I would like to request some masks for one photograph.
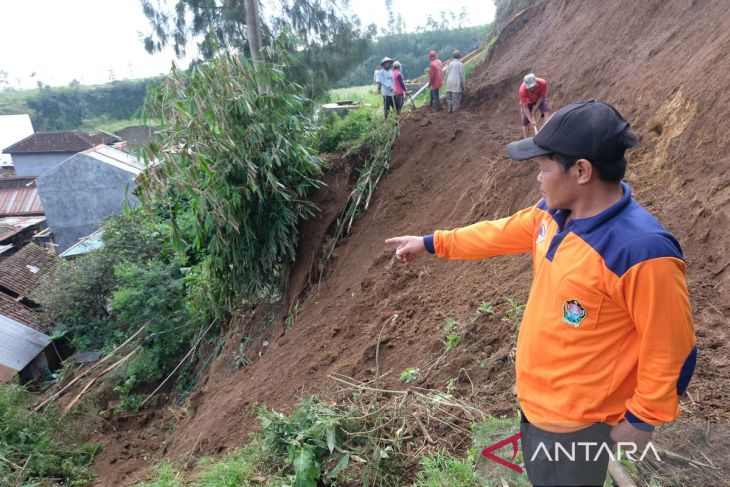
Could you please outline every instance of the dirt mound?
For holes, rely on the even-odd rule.
[[[382,333],[379,363],[384,387],[398,387],[398,373],[409,366],[421,368],[419,386],[441,388],[455,377],[457,390],[488,413],[503,414],[514,411],[512,347],[517,324],[504,314],[512,308],[507,299],[525,303],[531,279],[530,256],[498,258],[481,262],[445,262],[427,258],[408,267],[395,262],[382,241],[389,236],[424,233],[506,215],[538,201],[535,166],[507,161],[505,145],[521,135],[516,93],[523,75],[532,71],[550,82],[550,100],[554,108],[577,99],[597,97],[616,105],[640,135],[640,147],[631,154],[627,178],[638,200],[680,239],[689,265],[688,278],[700,350],[697,372],[689,390],[686,415],[729,419],[730,384],[725,370],[730,356],[726,330],[730,313],[730,221],[730,135],[722,119],[730,94],[725,88],[730,59],[726,54],[730,39],[724,2],[673,0],[584,2],[555,0],[525,10],[506,25],[488,60],[472,77],[462,112],[452,114],[420,111],[405,118],[393,153],[392,174],[382,182],[367,214],[357,223],[352,234],[335,249],[328,273],[299,296],[307,273],[298,269],[294,302],[258,309],[254,315],[236,317],[228,330],[226,345],[214,360],[166,443],[165,452],[172,456],[215,453],[242,444],[255,423],[251,413],[257,403],[287,411],[299,398],[331,387],[330,374],[337,373],[368,381],[374,377],[377,336],[386,320],[398,316]],[[323,202],[325,217],[315,224],[303,259],[312,261],[320,244],[316,243],[341,207],[347,184],[341,182]],[[104,453],[97,462],[104,483],[114,484],[124,477],[126,460]],[[449,316],[463,325],[460,344],[429,370],[444,349],[444,323]],[[232,365],[245,336],[255,337],[247,351],[252,364],[238,370]],[[144,455],[161,446],[156,437],[129,456],[137,469]],[[497,313],[474,315],[481,300],[493,303]],[[172,414],[159,410],[144,418],[153,425]],[[288,330],[286,317],[297,315]]]

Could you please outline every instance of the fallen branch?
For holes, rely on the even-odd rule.
[[[90,388],[95,382],[97,380],[106,374],[110,371],[116,368],[128,360],[132,355],[142,348],[138,346],[138,347],[103,371],[97,376],[90,381],[86,385],[78,395],[67,405],[64,408],[63,414],[67,414],[71,409],[78,401]]]
[[[720,468],[713,465],[702,462],[688,458],[679,454],[672,452],[662,448],[658,448],[658,453],[662,454],[671,459],[686,462],[693,466],[698,467],[703,467],[712,469],[719,470]]]
[[[142,327],[123,343],[112,351],[108,355],[85,371],[80,374],[60,390],[50,397],[42,402],[34,408],[34,411],[38,411],[46,405],[57,398],[67,390],[75,383],[83,377],[90,373],[91,371],[100,366],[108,360],[118,351],[128,344],[142,332],[146,325],[143,325]]]
[[[0,460],[3,461],[8,464],[15,468],[17,470],[23,468],[10,460],[0,455]]]
[[[425,426],[416,412],[415,413],[414,411],[413,416],[419,428],[426,439],[430,444],[434,444],[435,442],[429,433]]]

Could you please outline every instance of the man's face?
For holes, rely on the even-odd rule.
[[[577,188],[577,184],[572,174],[572,170],[575,166],[567,171],[555,160],[547,156],[542,156],[537,158],[537,162],[540,170],[537,179],[540,184],[540,190],[546,202],[547,206],[551,209],[570,209],[576,196],[575,192]]]

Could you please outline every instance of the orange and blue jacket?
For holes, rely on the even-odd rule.
[[[527,420],[548,430],[559,432],[576,430],[596,422],[615,424],[624,418],[640,429],[650,430],[655,426],[675,419],[679,413],[678,396],[685,392],[694,370],[697,350],[685,276],[686,267],[678,241],[631,197],[631,188],[622,182],[624,193],[621,200],[594,217],[567,220],[568,211],[548,209],[544,200],[507,218],[481,222],[465,227],[424,236],[424,244],[429,252],[448,259],[478,259],[516,253],[533,253],[534,278],[518,335],[516,363],[516,387],[520,405]]]

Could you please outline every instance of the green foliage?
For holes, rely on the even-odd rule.
[[[520,321],[521,317],[523,316],[524,312],[525,305],[520,303],[514,299],[508,297],[507,302],[509,307],[505,314],[508,319],[515,321]]]
[[[278,466],[275,458],[271,458],[256,445],[252,444],[241,448],[219,459],[203,458],[199,460],[196,466],[197,474],[183,476],[171,463],[162,463],[155,470],[154,478],[144,483],[138,485],[138,487],[182,487],[186,485],[193,487],[251,487],[263,485],[270,487],[284,487],[293,485],[286,477],[278,472]]]
[[[144,398],[142,395],[134,394],[130,394],[130,392],[136,383],[136,376],[132,376],[125,379],[123,383],[113,388],[113,390],[119,394],[118,401],[115,407],[116,412],[126,411],[133,412],[137,412],[141,408],[141,404]]]
[[[419,371],[420,373],[420,368],[409,367],[403,370],[399,375],[399,379],[401,382],[408,383],[414,382],[418,377]]]
[[[489,302],[485,301],[481,301],[479,306],[475,312],[475,313],[471,318],[472,322],[476,321],[480,315],[484,314],[491,315],[495,313],[493,305]]]
[[[440,452],[422,458],[420,462],[421,470],[416,474],[416,478],[413,487],[479,487],[480,484],[477,479],[475,470],[473,466],[452,456],[445,452]]]
[[[0,384],[0,455],[19,466],[26,465],[21,474],[6,462],[0,462],[0,486],[19,485],[41,478],[54,478],[64,482],[79,482],[84,483],[93,479],[91,464],[95,455],[100,451],[100,446],[95,444],[72,445],[69,440],[76,436],[73,427],[68,418],[63,419],[57,410],[48,408],[39,413],[29,411],[34,399],[23,387],[13,384]]]
[[[324,97],[324,101],[328,102],[345,101],[353,101],[371,105],[379,108],[383,102],[383,97],[377,93],[375,85],[371,83],[367,85],[343,88],[333,89],[328,92],[326,97]]]
[[[63,263],[59,271],[43,284],[44,310],[49,319],[55,324],[57,333],[68,333],[78,349],[109,350],[120,344],[144,324],[145,330],[141,337],[141,350],[126,364],[125,377],[134,380],[122,394],[122,409],[133,409],[136,398],[128,393],[136,384],[149,382],[159,379],[172,367],[192,338],[195,331],[207,316],[193,305],[191,296],[199,284],[194,279],[196,272],[185,272],[188,261],[186,255],[177,253],[171,248],[172,230],[170,225],[154,214],[140,208],[104,220],[103,248],[70,262]]]
[[[384,55],[400,61],[403,67],[402,72],[406,80],[419,77],[428,71],[429,60],[426,53],[432,49],[437,51],[439,58],[443,61],[450,59],[454,50],[458,49],[464,54],[478,47],[490,30],[490,25],[466,28],[429,30],[425,32],[405,33],[383,36],[369,46],[361,63],[347,71],[346,75],[336,83],[335,87],[339,88],[374,84],[373,77],[374,72]]]
[[[114,81],[104,85],[82,86],[77,82],[65,87],[52,87],[39,83],[38,89],[15,93],[11,92],[0,94],[0,115],[14,113],[30,113],[33,125],[36,131],[84,129],[89,130],[121,120],[136,118],[143,104],[148,88],[162,80],[158,77],[136,80]]]
[[[325,119],[319,131],[318,137],[319,143],[319,152],[333,152],[344,143],[354,141],[360,139],[373,125],[380,117],[380,113],[375,113],[371,108],[362,108],[349,112],[345,117],[341,117],[332,112],[329,117]]]
[[[459,330],[460,326],[459,323],[452,318],[447,318],[446,322],[443,327],[444,339],[444,344],[447,351],[451,351],[458,345],[461,340],[461,335]]]
[[[343,238],[350,231],[353,221],[360,216],[362,212],[368,208],[370,200],[380,180],[387,171],[389,167],[393,144],[399,133],[399,127],[393,116],[387,120],[377,118],[372,128],[353,144],[347,152],[345,157],[358,153],[364,160],[358,179],[348,201],[345,209],[338,220],[336,235],[337,239]]]
[[[321,162],[302,141],[310,129],[306,115],[307,100],[295,94],[297,87],[287,80],[279,65],[262,65],[256,73],[248,62],[234,55],[224,54],[214,60],[194,66],[187,73],[173,69],[167,81],[147,99],[146,113],[162,127],[160,141],[148,149],[147,156],[161,161],[145,182],[149,206],[166,202],[172,211],[170,215],[174,228],[178,229],[188,216],[192,232],[190,242],[177,230],[176,235],[177,246],[189,247],[203,255],[202,268],[206,302],[221,312],[230,309],[242,299],[253,301],[270,298],[276,295],[284,278],[287,266],[294,258],[297,239],[297,225],[303,219],[312,215],[313,207],[306,199],[308,192],[320,184]],[[269,87],[268,94],[259,95],[259,86]]]
[[[288,461],[295,473],[295,485],[303,487],[316,487],[320,479],[335,478],[345,469],[349,461],[349,454],[344,443],[345,433],[354,423],[346,416],[322,403],[314,396],[303,400],[289,418],[277,412],[264,409],[260,411],[259,418],[262,428],[261,444],[264,451],[280,455],[287,455]],[[335,465],[330,471],[323,466],[328,462]]]
[[[375,31],[374,25],[362,30],[358,21],[347,17],[335,2],[314,2],[306,0],[286,0],[279,3],[278,15],[267,19],[260,15],[261,35],[264,46],[271,45],[285,38],[284,46],[292,55],[285,67],[288,79],[304,87],[306,95],[314,98],[324,93],[332,83],[347,73],[348,68],[359,61]],[[151,0],[142,0],[143,11],[150,23],[152,33],[144,39],[145,47],[149,53],[161,51],[171,43],[179,57],[183,57],[187,45],[192,38],[198,41],[198,49],[203,60],[211,60],[217,55],[219,48],[232,52],[248,53],[248,26],[243,2],[211,0],[202,5],[199,0],[178,0],[173,12],[167,11],[167,6]]]
[[[484,448],[519,433],[520,429],[519,416],[503,416],[499,417],[488,416],[482,422],[472,424],[472,430],[474,445],[470,452],[470,458],[476,461]],[[528,480],[526,474],[519,474],[495,462],[482,459],[480,462],[479,479],[484,485],[500,485],[501,479],[505,479],[510,486],[527,487],[531,485]],[[523,462],[521,449],[518,449],[516,458],[512,459],[512,448],[506,447],[494,453],[519,466]]]
[[[170,463],[166,462],[158,466],[155,471],[155,478],[149,482],[142,483],[139,487],[182,487],[184,484],[181,479],[179,474]]]

